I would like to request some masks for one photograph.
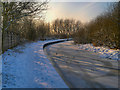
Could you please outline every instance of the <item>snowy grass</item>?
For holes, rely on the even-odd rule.
[[[92,51],[96,53],[98,53],[98,55],[102,57],[111,59],[116,60],[120,60],[120,50],[115,50],[104,47],[96,47],[91,44],[78,44],[79,48],[79,49],[84,50]]]
[[[49,40],[47,41],[41,41],[30,43],[28,43],[22,46],[18,46],[5,52],[2,56],[2,76],[3,74],[2,81],[2,87],[5,88],[68,88],[68,87],[57,72],[45,55],[43,50],[43,46],[44,44],[50,42],[57,41],[59,40]]]

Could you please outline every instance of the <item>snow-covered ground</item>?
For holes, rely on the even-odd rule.
[[[78,44],[79,48],[80,49],[84,50],[91,51],[98,53],[98,55],[102,56],[100,57],[108,58],[116,60],[120,60],[120,50],[115,50],[104,47],[96,47],[91,44]]]
[[[2,87],[5,88],[68,88],[68,87],[57,72],[56,71],[54,67],[53,67],[51,63],[44,54],[43,49],[43,45],[48,42],[55,41],[57,40],[50,40],[48,41],[40,41],[32,43],[28,43],[24,45],[18,46],[13,49],[10,49],[3,54],[2,57],[2,76],[3,74],[2,81]]]

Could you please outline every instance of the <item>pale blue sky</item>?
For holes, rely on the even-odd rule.
[[[52,2],[50,3],[49,4],[49,8],[46,15],[46,20],[47,22],[51,22],[57,18],[61,18],[65,19],[66,18],[70,18],[74,19],[79,20],[84,23],[88,22],[96,17],[102,13],[107,10],[108,3],[109,4],[111,3],[105,2]]]

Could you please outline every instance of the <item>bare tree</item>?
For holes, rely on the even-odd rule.
[[[71,37],[72,34],[77,31],[82,27],[82,23],[80,21],[76,21],[73,19],[57,19],[53,22],[52,26],[55,34],[60,35],[62,35],[64,37],[69,37],[67,38]]]
[[[47,3],[49,2],[46,1],[44,2],[5,2],[1,3],[3,4],[3,14],[2,12],[3,20],[3,31],[8,29],[8,28],[10,25],[11,24],[17,20],[21,19],[22,17],[29,16],[34,16],[41,13],[45,10],[47,9]]]

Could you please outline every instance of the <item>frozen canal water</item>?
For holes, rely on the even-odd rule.
[[[52,61],[54,66],[63,79],[65,80],[69,87],[74,88],[118,88],[118,73],[119,75],[118,70],[118,61],[116,60],[102,58],[97,55],[98,54],[90,51],[84,50],[80,50],[78,46],[72,44],[72,41],[66,41],[68,42],[64,42],[56,44],[51,45],[45,48],[45,50],[46,54],[51,61]]]

